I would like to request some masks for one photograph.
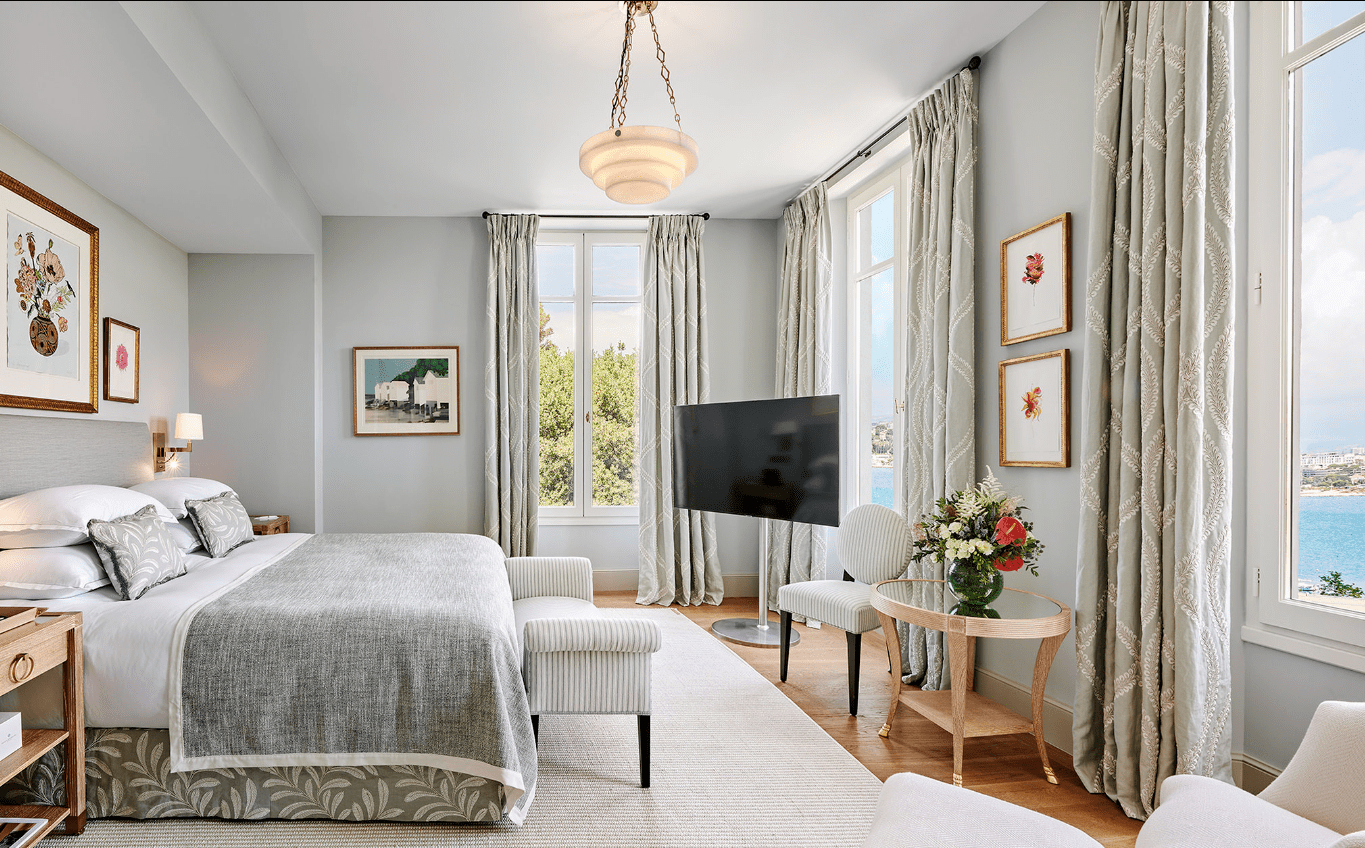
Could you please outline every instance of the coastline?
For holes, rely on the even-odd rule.
[[[1365,497],[1365,487],[1354,487],[1345,490],[1323,489],[1311,489],[1305,488],[1300,490],[1299,497]]]

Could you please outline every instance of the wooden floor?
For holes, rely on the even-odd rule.
[[[908,770],[949,783],[952,773],[952,736],[908,709],[900,708],[890,738],[879,737],[891,691],[885,643],[879,630],[863,636],[859,716],[848,713],[847,652],[844,632],[832,628],[810,629],[795,624],[802,641],[792,649],[787,683],[778,681],[778,650],[723,643],[766,677],[880,779]],[[1070,756],[1052,746],[1048,752],[1061,785],[1046,783],[1032,736],[1020,735],[965,740],[964,786],[1041,812],[1080,828],[1107,847],[1132,848],[1140,823],[1127,818],[1107,797],[1087,793],[1072,770]],[[721,618],[753,618],[758,604],[755,598],[727,598],[722,605],[676,608],[704,629]],[[596,602],[603,607],[634,607],[635,592],[596,592]]]

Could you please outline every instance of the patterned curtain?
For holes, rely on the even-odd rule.
[[[485,487],[485,534],[499,543],[507,556],[528,556],[534,553],[539,495],[538,437],[539,433],[539,306],[536,284],[535,251],[539,221],[536,215],[490,215],[488,219],[489,241],[489,270],[487,299],[488,359],[485,375],[486,412]]]
[[[974,72],[964,69],[916,106],[910,115],[911,173],[908,197],[908,251],[905,413],[897,447],[902,459],[901,493],[906,515],[911,521],[932,510],[937,499],[975,484],[974,293],[974,195],[977,158],[977,102]],[[943,634],[900,623],[905,682],[931,690],[945,687]],[[912,565],[906,576],[942,579],[943,565],[926,562]],[[943,591],[926,592],[915,601],[926,608],[944,610]]]
[[[705,290],[702,244],[703,219],[699,216],[651,216],[647,248],[640,372],[639,504],[640,523],[638,604],[719,604],[724,595],[712,515],[673,507],[672,459],[673,455],[672,423],[674,405],[707,402],[709,392],[706,333]]]
[[[1231,710],[1229,627],[1231,411],[1233,329],[1232,168],[1233,111],[1230,3],[1106,2],[1102,15],[1096,63],[1096,104],[1082,401],[1081,486],[1076,647],[1079,671],[1074,718],[1075,768],[1086,788],[1117,800],[1130,817],[1145,818],[1154,807],[1161,779],[1178,772],[1230,780]]]
[[[831,299],[830,224],[824,183],[819,183],[788,206],[784,213],[785,239],[780,282],[776,375],[776,396],[783,398],[827,394],[830,390],[830,303]],[[811,525],[779,521],[764,521],[768,539],[768,607],[776,608],[777,591],[782,585],[825,577],[826,541],[824,530]]]

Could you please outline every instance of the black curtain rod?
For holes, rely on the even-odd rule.
[[[537,215],[537,217],[546,218],[589,219],[648,219],[654,216],[646,215],[622,215],[600,214],[550,214],[546,215]],[[705,212],[700,215],[705,220],[709,220],[711,216],[709,212]],[[483,211],[482,216],[485,220],[492,214],[488,211]]]
[[[823,182],[827,182],[840,173],[851,164],[861,158],[865,158],[870,156],[877,144],[902,125],[908,121],[909,113],[893,124],[863,148],[855,153],[847,160],[839,165]],[[962,70],[977,70],[981,64],[981,56],[972,56]]]

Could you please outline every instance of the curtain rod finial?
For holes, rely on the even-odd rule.
[[[973,56],[968,62],[965,69],[974,70],[979,68],[981,64],[981,60],[980,56]]]

